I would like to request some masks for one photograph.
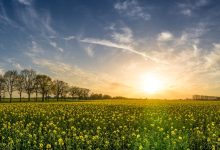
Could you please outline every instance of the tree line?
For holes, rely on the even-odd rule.
[[[24,93],[26,93],[28,97],[28,101],[30,101],[33,94],[36,102],[38,99],[38,95],[40,94],[42,102],[43,101],[47,100],[51,97],[55,98],[58,102],[60,98],[65,99],[65,98],[80,99],[109,99],[113,97],[107,95],[91,93],[90,95],[90,89],[78,87],[76,86],[69,86],[69,84],[63,81],[59,80],[53,80],[50,76],[42,74],[37,74],[35,70],[29,69],[25,69],[19,72],[15,70],[11,70],[7,71],[2,75],[0,75],[0,101],[2,101],[3,96],[5,99],[5,93],[8,93],[10,101],[11,103],[12,101],[14,92],[18,92],[20,102],[22,101],[22,97]]]

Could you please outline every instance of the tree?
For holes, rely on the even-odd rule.
[[[109,99],[113,98],[109,95],[105,95],[107,94],[103,95],[103,97],[101,98],[105,99]]]
[[[34,82],[34,88],[35,96],[35,100],[36,102],[38,98],[38,94],[40,91],[40,87],[39,83],[40,85],[39,81],[40,82],[37,77],[37,75]]]
[[[24,79],[24,87],[25,91],[28,95],[28,101],[30,101],[30,97],[34,90],[35,80],[36,76],[36,72],[34,70],[30,69],[31,70],[25,69],[21,71],[21,75]]]
[[[0,102],[2,99],[2,95],[5,89],[5,80],[3,76],[1,74],[0,76]]]
[[[76,92],[76,96],[77,95],[79,99],[84,99],[88,98],[88,97],[90,90],[85,88],[77,88]]]
[[[64,84],[61,89],[61,95],[60,93],[61,98],[64,98],[65,99],[69,92],[69,87],[68,83],[64,82]]]
[[[58,102],[60,96],[61,98],[64,94],[65,89],[69,86],[68,85],[66,82],[58,80],[54,80],[56,81],[53,81],[52,91],[53,93],[56,97],[56,98]]]
[[[82,92],[82,96],[81,94],[82,99],[87,99],[89,95],[90,90],[85,88],[81,88]]]
[[[47,98],[52,82],[52,81],[50,77],[46,75],[37,75],[36,78],[37,82],[38,81],[40,92],[42,96],[42,101],[46,100],[45,99],[45,95]]]
[[[23,76],[22,76],[19,74],[16,79],[16,89],[18,92],[20,98],[20,102],[21,102],[22,94],[24,90],[24,80]]]
[[[9,70],[11,71],[7,71],[4,75],[5,83],[7,92],[9,93],[10,99],[10,103],[12,100],[12,96],[14,90],[15,90],[17,75],[18,75],[16,70]]]
[[[79,88],[80,87],[73,86],[75,87],[70,87],[69,92],[72,98],[73,100],[75,96],[78,96],[78,93],[77,95]]]

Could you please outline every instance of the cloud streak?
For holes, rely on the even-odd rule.
[[[49,44],[53,47],[61,52],[64,52],[64,49],[58,46],[56,42],[50,41]]]

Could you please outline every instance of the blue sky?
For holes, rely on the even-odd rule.
[[[22,70],[24,68],[34,68],[37,72],[47,74],[51,76],[55,79],[60,79],[70,83],[70,85],[75,85],[89,88],[96,92],[101,92],[113,95],[123,95],[133,97],[151,97],[170,98],[189,97],[193,94],[219,95],[220,87],[220,7],[220,2],[216,0],[131,0],[23,0],[0,0],[0,73],[10,69]],[[144,76],[148,76],[150,74],[154,76],[161,81],[162,89],[156,93],[152,94],[146,93],[143,89]]]

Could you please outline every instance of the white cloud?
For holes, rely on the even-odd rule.
[[[220,44],[216,43],[213,43],[214,49],[213,47],[213,51],[212,51],[205,57],[207,61],[206,67],[211,68],[218,69],[216,68],[220,69]]]
[[[189,9],[185,9],[181,11],[182,14],[187,16],[191,16],[192,15],[192,11]]]
[[[69,36],[62,39],[69,41],[70,40],[76,39],[75,38],[75,36]]]
[[[18,0],[18,2],[24,5],[31,5],[33,0]]]
[[[53,41],[49,42],[50,45],[54,47],[57,47],[57,43],[55,42],[51,42]]]
[[[121,13],[122,13],[128,16],[136,18],[139,18],[147,21],[150,20],[151,16],[151,15],[145,12],[144,11],[143,7],[142,7],[138,4],[137,0],[124,0],[126,1],[120,2],[115,3],[114,8]]]
[[[13,65],[15,66],[14,67],[18,70],[23,70],[24,68],[20,65],[22,64],[17,63]]]
[[[133,38],[132,30],[131,29],[127,27],[124,27],[122,28],[121,29],[122,32],[114,32],[112,35],[112,37],[116,42],[121,43],[128,43],[128,44],[134,41],[133,40],[132,38]]]
[[[172,33],[171,33],[167,31],[163,32],[161,32],[158,36],[157,40],[161,42],[165,42],[168,41],[173,40],[174,37],[173,37]]]
[[[0,75],[3,75],[4,74],[4,70],[1,66],[0,68]]]

